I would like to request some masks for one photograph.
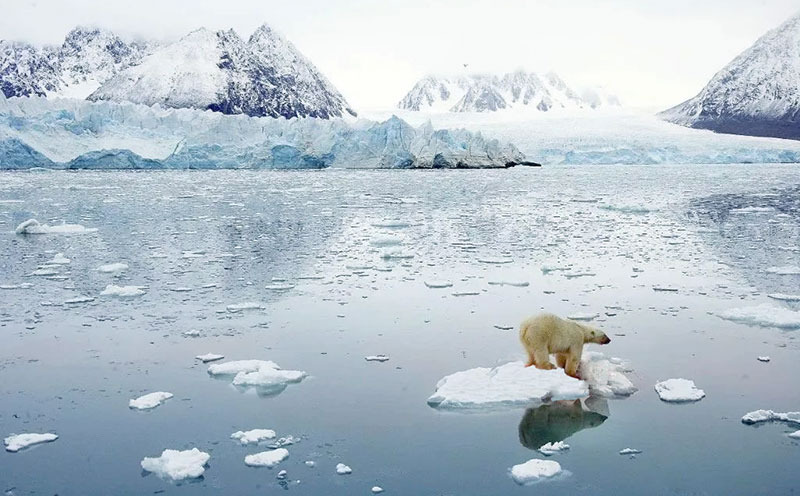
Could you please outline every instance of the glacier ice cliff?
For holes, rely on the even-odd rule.
[[[36,167],[75,169],[246,168],[289,169],[350,168],[501,168],[523,163],[526,158],[517,148],[463,129],[437,130],[428,122],[415,127],[394,116],[380,122],[365,120],[254,117],[191,109],[166,109],[157,105],[152,107],[124,102],[92,102],[70,99],[49,100],[39,97],[5,98],[0,94],[0,169],[22,169]]]

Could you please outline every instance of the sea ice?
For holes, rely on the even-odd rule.
[[[586,351],[582,357],[579,373],[582,378],[589,386],[591,393],[596,396],[605,397],[623,397],[632,395],[637,389],[624,373],[631,371],[621,360],[614,358],[607,359],[602,352]]]
[[[226,307],[226,310],[231,313],[238,313],[249,310],[263,310],[265,307],[261,303],[255,302],[243,302],[241,303],[231,304]]]
[[[102,265],[96,269],[97,271],[103,273],[110,273],[115,274],[123,271],[128,269],[129,267],[126,263],[113,263]]]
[[[15,230],[16,234],[24,235],[31,234],[79,234],[96,232],[97,228],[87,228],[78,224],[65,224],[51,226],[46,224],[41,224],[35,219],[30,219],[19,224]]]
[[[124,298],[133,297],[139,296],[145,294],[142,286],[118,286],[113,284],[111,285],[107,285],[105,289],[99,294],[102,296],[108,296]]]
[[[208,371],[209,375],[235,375],[241,373],[254,372],[263,367],[276,368],[279,366],[272,361],[256,360],[238,360],[236,361],[231,361],[218,364],[213,364],[209,366]]]
[[[232,383],[236,386],[246,386],[268,388],[282,387],[288,384],[301,382],[307,375],[305,371],[287,370],[283,370],[277,367],[272,367],[264,366],[253,372],[240,372],[234,378]]]
[[[278,449],[252,454],[245,457],[244,462],[247,466],[256,467],[265,467],[272,468],[288,458],[289,452],[284,448],[278,448]]]
[[[513,259],[508,257],[484,257],[478,259],[478,262],[488,264],[508,264],[513,262]]]
[[[536,483],[545,480],[551,479],[563,473],[561,466],[558,462],[550,460],[532,459],[522,464],[514,465],[510,470],[511,476],[514,481],[521,485],[526,485]]]
[[[206,353],[208,354],[200,355],[196,356],[195,358],[205,363],[211,362],[223,359],[224,355],[215,354],[211,353]]]
[[[26,433],[8,436],[4,440],[6,452],[17,452],[30,446],[42,443],[51,442],[58,439],[58,435],[50,433]]]
[[[569,450],[570,446],[562,441],[555,442],[549,442],[539,448],[539,452],[546,456],[551,456],[558,453]]]
[[[129,408],[141,410],[153,409],[162,404],[167,400],[173,397],[173,394],[168,392],[153,392],[129,401]]]
[[[800,266],[782,266],[780,267],[771,267],[765,270],[767,273],[779,275],[800,275]]]
[[[504,280],[502,281],[488,281],[488,285],[501,286],[524,287],[528,287],[530,282],[524,281],[508,281]]]
[[[389,360],[389,357],[381,354],[381,355],[368,356],[364,358],[367,361],[371,361],[384,362]]]
[[[201,333],[200,331],[196,329],[192,329],[187,331],[183,331],[181,334],[185,337],[192,337],[190,338],[198,337],[202,334]]]
[[[741,420],[745,424],[751,425],[756,423],[777,421],[800,425],[800,412],[776,412],[772,410],[762,410],[764,409],[750,412],[743,416]]]
[[[670,379],[660,382],[655,385],[655,389],[661,400],[667,402],[689,402],[698,401],[705,397],[705,392],[695,386],[694,381],[678,378],[676,379]]]
[[[621,455],[632,455],[641,454],[642,452],[643,451],[637,449],[631,448],[626,448],[619,451],[620,456]]]
[[[800,294],[795,295],[793,294],[774,293],[766,295],[770,298],[782,301],[793,302],[800,302]]]
[[[68,264],[72,261],[71,260],[65,257],[64,254],[59,252],[55,255],[53,259],[47,262],[49,264],[60,265],[64,265]]]
[[[453,286],[453,283],[449,281],[425,281],[424,285],[430,288],[437,289],[444,288],[448,288]]]
[[[770,362],[770,360],[771,360],[769,356],[758,356],[757,359],[758,361],[763,362]]]
[[[233,433],[230,437],[239,441],[243,445],[252,444],[256,444],[263,441],[274,439],[276,435],[275,431],[270,429],[254,429],[247,431],[238,431]]]
[[[571,314],[567,316],[568,319],[576,321],[590,321],[595,319],[599,317],[599,313],[574,313],[576,314]]]
[[[336,473],[340,475],[345,475],[350,474],[352,473],[352,469],[348,466],[342,463],[338,463],[336,466]]]
[[[371,488],[371,492],[374,494],[376,494],[384,492],[384,490],[382,487],[378,486],[374,486]]]
[[[197,478],[202,476],[205,470],[205,465],[210,458],[209,454],[201,451],[196,448],[182,451],[168,449],[164,450],[159,457],[145,457],[141,463],[141,467],[146,471],[154,473],[160,477],[178,481],[191,478]]]
[[[788,437],[795,439],[800,439],[800,430],[799,430],[792,433],[788,434]]]
[[[763,304],[755,306],[736,308],[715,314],[722,319],[753,326],[774,327],[785,329],[800,329],[800,311],[794,311],[790,309],[775,306],[767,304]]]

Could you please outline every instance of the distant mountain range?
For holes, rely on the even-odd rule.
[[[797,14],[763,36],[715,75],[697,96],[659,115],[666,120],[689,127],[707,129],[725,133],[800,139],[800,14]]]
[[[543,75],[521,71],[500,75],[477,74],[451,77],[429,76],[419,80],[399,103],[398,108],[407,110],[420,111],[425,110],[459,112],[491,112],[514,108],[528,108],[532,110],[544,112],[562,108],[594,108],[620,105],[619,99],[599,88],[585,90],[579,93],[566,84],[558,75],[551,73]]]
[[[356,115],[336,88],[289,42],[265,24],[244,41],[232,30],[215,32],[199,28],[173,43],[127,42],[110,31],[78,27],[70,32],[61,46],[38,48],[22,42],[0,41],[0,88],[6,97],[26,96],[67,97],[130,102],[174,108],[208,109],[230,114],[244,114],[252,116],[329,118]]]

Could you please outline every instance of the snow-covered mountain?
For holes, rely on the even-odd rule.
[[[96,91],[89,96],[90,100],[128,101],[149,105],[158,104],[173,108],[209,109],[228,114],[246,114],[252,116],[333,118],[355,113],[338,91],[291,43],[264,24],[245,42],[233,30],[214,32],[204,29],[199,29],[145,57],[140,64],[128,68],[109,79]]]
[[[289,42],[265,24],[245,41],[232,30],[215,32],[204,29],[193,31],[176,42],[164,45],[146,42],[127,42],[109,31],[79,27],[70,32],[61,46],[38,48],[22,42],[0,41],[0,88],[6,97],[23,96],[65,97],[95,100],[125,101],[176,108],[210,109],[228,114],[246,114],[252,116],[333,118],[355,113],[335,87]]]
[[[800,14],[796,14],[776,29],[767,33],[715,75],[707,85],[697,96],[660,114],[663,119],[682,125],[727,133],[800,139]]]
[[[544,112],[560,108],[595,108],[603,106],[616,106],[620,104],[618,98],[599,89],[589,89],[579,93],[574,90],[557,75],[553,73],[542,75],[520,71],[499,75],[477,74],[451,77],[429,76],[420,80],[398,104],[399,109],[419,111],[423,110],[459,112],[491,112],[512,108],[529,108]]]
[[[68,33],[62,45],[38,48],[26,43],[4,40],[0,41],[0,88],[6,97],[21,96],[56,96],[78,98],[85,98],[107,80],[121,70],[140,62],[143,56],[151,49],[153,45],[137,42],[126,42],[109,31],[93,28],[77,27]]]

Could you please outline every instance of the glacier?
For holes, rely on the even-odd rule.
[[[525,163],[525,156],[515,147],[464,129],[436,130],[429,122],[413,127],[394,115],[381,122],[359,119],[274,118],[224,114],[208,110],[174,109],[123,102],[48,99],[41,97],[16,97],[7,99],[0,95],[0,169],[28,169],[37,167],[69,169],[194,169],[258,168],[273,169],[368,168],[502,168]]]

